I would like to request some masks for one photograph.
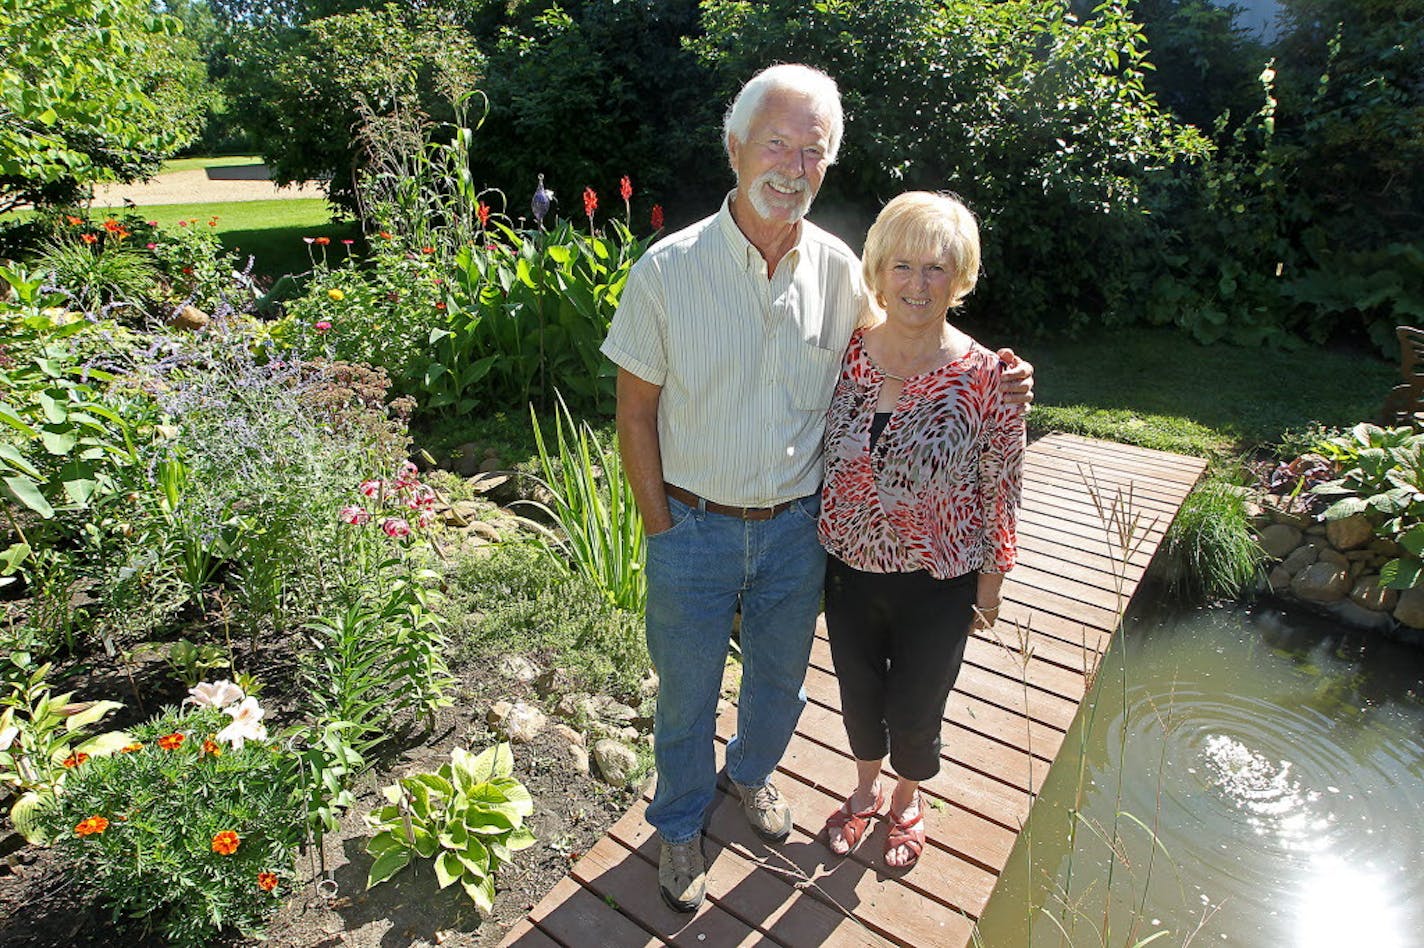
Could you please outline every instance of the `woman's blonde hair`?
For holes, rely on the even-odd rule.
[[[952,271],[951,308],[958,307],[976,286],[980,263],[980,249],[978,229],[973,213],[953,194],[915,191],[901,194],[890,201],[882,210],[868,232],[862,255],[863,280],[873,301],[879,296],[881,273],[888,260],[940,256],[947,261]],[[878,303],[872,303],[875,317],[884,318]]]

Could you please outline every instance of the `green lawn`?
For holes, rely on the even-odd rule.
[[[1025,343],[1014,348],[1036,366],[1036,404],[1029,420],[1033,429],[1062,431],[1224,460],[1236,457],[1257,446],[1278,441],[1285,430],[1302,430],[1312,422],[1343,427],[1373,418],[1398,375],[1397,366],[1372,355],[1317,346],[1293,352],[1199,345],[1168,329],[1115,330],[1092,339],[1054,343]]]
[[[159,172],[161,174],[179,171],[198,170],[213,167],[228,167],[249,166],[263,163],[259,156],[209,156],[207,157],[190,157],[170,159],[164,162]]]
[[[311,269],[303,237],[328,236],[334,240],[327,258],[332,263],[341,260],[343,249],[340,244],[342,237],[360,240],[359,227],[353,222],[333,223],[329,207],[323,198],[220,203],[202,203],[146,206],[140,209],[140,214],[165,226],[175,225],[179,220],[197,220],[204,224],[216,216],[218,223],[215,229],[226,247],[255,258],[255,272],[272,277]]]

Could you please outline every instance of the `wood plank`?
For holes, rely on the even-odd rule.
[[[1109,480],[1124,481],[1138,477],[1151,478],[1167,484],[1177,484],[1190,488],[1201,473],[1194,475],[1190,467],[1157,463],[1152,456],[1128,454],[1120,450],[1078,445],[1054,438],[1044,438],[1034,442],[1028,451],[1038,457],[1091,466],[1098,471],[1099,480],[1105,483]]]
[[[1038,452],[1030,450],[1025,455],[1025,483],[1039,487],[1071,489],[1088,496],[1097,488],[1105,500],[1116,495],[1120,489],[1125,496],[1130,488],[1133,496],[1158,501],[1185,496],[1192,484],[1172,469],[1103,457],[1075,459],[1056,452]]]
[[[638,948],[642,946],[658,946],[664,943],[626,917],[618,910],[584,888],[570,876],[565,876],[531,912],[529,918],[541,930],[559,942],[580,948]]]
[[[742,854],[767,866],[796,870],[792,877],[814,880],[829,904],[842,908],[892,942],[913,945],[936,944],[919,939],[946,928],[956,932],[962,923],[977,918],[998,877],[964,849],[985,853],[1001,865],[1012,848],[1014,833],[953,807],[927,810],[927,845],[914,871],[890,871],[883,863],[885,820],[879,819],[854,853],[842,858],[824,845],[823,822],[854,788],[855,776],[851,760],[797,736],[791,741],[805,759],[822,762],[829,785],[812,785],[789,768],[779,767],[776,787],[792,808],[796,828],[787,842],[772,847],[755,837],[735,800],[725,794],[712,813],[708,832],[724,845],[737,847]],[[895,914],[906,909],[928,915],[925,931],[908,931]],[[725,735],[719,735],[718,744],[725,747]]]
[[[1066,453],[1075,451],[1096,452],[1114,454],[1128,458],[1139,459],[1165,467],[1200,474],[1207,468],[1208,461],[1203,458],[1185,455],[1118,442],[1106,441],[1065,433],[1056,433],[1049,436],[1051,446]]]
[[[705,844],[708,863],[708,896],[724,909],[781,944],[831,946],[835,948],[890,944],[850,915],[815,898],[804,898],[785,872],[744,856],[737,846],[724,843],[709,827]],[[642,798],[609,832],[610,837],[655,866],[659,853],[659,842],[656,832],[645,820],[647,800]],[[718,811],[731,810],[719,804]]]
[[[658,890],[658,873],[656,861],[650,863],[609,837],[605,836],[572,865],[572,876],[587,888],[669,944],[681,945],[713,944],[735,946],[747,946],[765,943],[767,939],[744,922],[724,911],[715,900],[705,900],[695,913],[677,913],[664,904]]]
[[[500,943],[500,948],[507,946],[516,946],[516,948],[565,948],[535,926],[527,917],[519,922],[508,931]]]
[[[1024,495],[1060,498],[1086,503],[1097,517],[1097,508],[1088,484],[1067,479],[1068,475],[1060,463],[1030,458],[1025,461]],[[1149,512],[1155,516],[1172,516],[1185,495],[1182,491],[1135,480],[1122,483],[1122,499],[1125,504],[1131,501],[1128,509]],[[1106,513],[1117,496],[1117,484],[1111,492],[1101,497]]]

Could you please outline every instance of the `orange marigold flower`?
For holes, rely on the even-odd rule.
[[[82,752],[74,752],[62,761],[62,765],[66,768],[74,768],[86,762],[90,758],[89,754]]]
[[[266,892],[272,892],[277,886],[279,881],[277,876],[273,873],[264,871],[258,873],[257,880],[258,887]]]
[[[185,735],[175,732],[159,738],[158,743],[160,747],[165,750],[173,750],[179,748],[185,740]]]
[[[202,753],[206,755],[217,756],[221,756],[222,752],[220,745],[216,743],[213,739],[209,738],[204,740],[202,747]]]
[[[87,244],[94,244],[98,241],[98,237],[94,234],[90,233],[81,234],[81,240]]]
[[[213,851],[222,855],[230,855],[236,852],[240,843],[240,839],[237,833],[231,830],[224,830],[217,833],[213,838],[211,845]]]
[[[314,243],[319,246],[325,246],[329,245],[331,241],[329,237],[323,236],[319,236],[314,239]]]
[[[138,751],[142,749],[144,745],[140,742],[133,742],[121,748],[121,753],[130,753]]]
[[[82,837],[101,834],[109,827],[109,820],[102,815],[95,815],[81,821],[75,828],[76,834]]]

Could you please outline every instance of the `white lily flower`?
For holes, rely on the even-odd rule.
[[[201,683],[189,690],[189,697],[184,699],[184,703],[192,703],[197,707],[209,707],[224,709],[243,700],[245,696],[241,688],[228,679],[211,683],[207,682]]]
[[[260,723],[266,713],[258,705],[256,698],[247,697],[238,704],[224,709],[224,713],[233,718],[232,723],[216,734],[217,740],[227,743],[235,749],[240,750],[247,739],[260,740],[266,739],[267,733],[265,726]]]

